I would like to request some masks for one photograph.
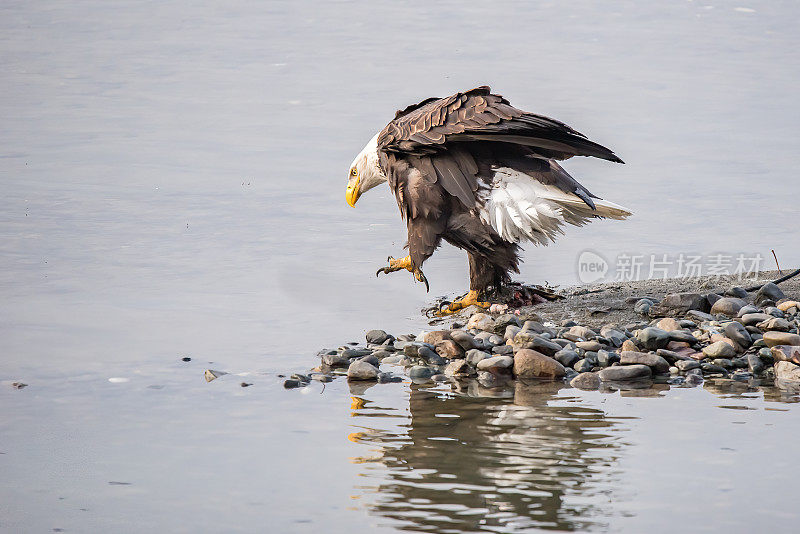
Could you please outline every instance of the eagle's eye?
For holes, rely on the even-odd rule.
[[[358,172],[356,168],[352,168],[351,171],[351,176],[356,177],[358,174]]]

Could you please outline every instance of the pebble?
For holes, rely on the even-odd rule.
[[[653,305],[651,301],[647,299],[640,299],[635,303],[634,307],[634,311],[644,316],[649,316]]]
[[[580,348],[587,351],[595,351],[595,352],[600,350],[605,346],[596,340],[592,340],[590,341],[576,342],[575,344],[577,348]]]
[[[306,383],[296,379],[288,379],[286,380],[285,380],[283,385],[285,389],[292,389],[302,387],[306,385]]]
[[[531,349],[521,349],[515,354],[513,370],[514,375],[523,378],[560,378],[564,376],[566,372],[564,366],[554,359],[546,355]]]
[[[777,304],[777,308],[781,311],[785,313],[789,312],[793,308],[800,309],[800,302],[792,300],[786,300],[788,301],[781,302]]]
[[[768,282],[761,287],[757,292],[754,299],[757,305],[761,305],[766,301],[771,301],[776,302],[786,297],[783,291],[775,284],[771,282]]]
[[[473,367],[477,366],[480,361],[491,357],[492,356],[488,353],[479,349],[472,349],[466,352],[466,362]]]
[[[348,365],[347,376],[348,380],[375,380],[378,378],[379,370],[377,367],[365,361],[357,360]]]
[[[493,331],[494,329],[495,323],[493,319],[490,315],[483,313],[474,313],[470,318],[467,324],[467,329],[475,328],[476,330]]]
[[[365,337],[367,342],[379,345],[383,343],[387,340],[389,336],[384,330],[371,330],[367,332]]]
[[[718,341],[703,348],[702,353],[707,357],[713,358],[730,357],[735,356],[736,352],[734,348],[728,343],[724,341]]]
[[[684,381],[684,384],[693,387],[701,385],[704,381],[701,374],[687,374]]]
[[[597,351],[597,363],[602,367],[607,367],[619,361],[620,357],[617,353],[604,350]]]
[[[791,345],[800,346],[800,335],[786,332],[771,331],[769,332],[765,332],[763,336],[763,340],[767,347],[773,347],[779,345]]]
[[[510,345],[498,345],[492,348],[492,352],[495,354],[513,354],[513,347]]]
[[[470,374],[470,367],[465,359],[456,359],[458,360],[452,360],[445,368],[443,373],[447,376],[466,376]]]
[[[760,357],[756,354],[747,354],[747,360],[749,371],[755,375],[761,374],[765,367]]]
[[[741,316],[740,315],[740,319],[743,324],[747,326],[754,326],[759,323],[768,320],[773,317],[769,315],[761,312],[757,312],[755,313],[748,313]]]
[[[657,374],[663,374],[668,372],[669,364],[664,358],[656,354],[630,351],[623,351],[620,355],[620,364],[625,365],[640,364],[648,366]]]
[[[555,354],[553,358],[566,367],[572,367],[577,361],[581,359],[577,352],[570,349],[565,348]]]
[[[477,369],[481,371],[488,371],[492,372],[508,370],[514,365],[514,358],[504,355],[481,359],[477,364]]]
[[[785,319],[776,317],[770,319],[757,324],[756,327],[763,331],[778,331],[785,332],[789,331],[792,327],[791,323]]]
[[[349,364],[349,358],[343,354],[338,352],[333,353],[327,353],[322,355],[322,363],[330,367],[334,367],[345,366]]]
[[[409,378],[416,379],[426,379],[430,378],[435,374],[434,370],[428,367],[424,366],[417,365],[411,367],[408,371]]]
[[[461,330],[453,330],[450,334],[452,340],[456,342],[465,351],[470,349],[479,348],[479,346],[474,337],[468,333]]]
[[[687,360],[680,360],[675,362],[675,366],[681,371],[685,372],[694,369],[699,369],[701,364],[697,361]]]
[[[592,361],[584,358],[576,362],[573,367],[576,372],[582,373],[590,371],[593,369],[594,365]]]
[[[647,350],[655,350],[661,348],[665,348],[671,339],[669,332],[655,327],[647,327],[636,332],[636,337]]]
[[[444,365],[448,362],[445,360],[434,351],[426,346],[419,347],[418,353],[419,357],[423,359],[426,363],[434,365]]]
[[[601,380],[597,373],[587,372],[579,374],[570,380],[570,385],[573,387],[584,390],[597,390],[600,386]]]
[[[636,364],[634,365],[626,365],[614,366],[603,369],[598,373],[600,379],[604,381],[625,381],[642,379],[651,377],[652,373],[650,367],[640,364]]]
[[[800,366],[794,364],[786,361],[779,361],[774,364],[775,378],[783,380],[800,381]]]
[[[748,303],[742,299],[730,297],[723,297],[714,302],[710,312],[712,315],[721,314],[731,317],[736,317],[740,309]]]
[[[753,342],[750,334],[742,324],[736,321],[732,321],[725,324],[724,329],[725,335],[737,343],[741,347],[745,349],[749,347]]]

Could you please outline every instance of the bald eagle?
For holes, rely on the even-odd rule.
[[[347,202],[353,207],[363,193],[387,181],[407,225],[409,255],[401,259],[388,258],[389,265],[378,270],[378,274],[406,269],[428,288],[428,282],[421,268],[443,240],[468,252],[470,272],[470,290],[464,298],[450,304],[442,312],[451,313],[470,305],[489,306],[483,300],[490,288],[498,289],[510,280],[510,273],[519,271],[520,243],[527,242],[544,245],[555,240],[565,223],[581,227],[593,218],[625,219],[631,213],[624,208],[595,196],[565,171],[557,161],[576,156],[591,156],[623,164],[613,152],[559,121],[513,108],[507,100],[483,86],[444,98],[429,98],[397,112],[394,119],[370,140],[351,165],[346,193]]]

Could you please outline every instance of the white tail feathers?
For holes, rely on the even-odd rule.
[[[594,218],[624,219],[631,215],[630,211],[612,202],[599,199],[595,200],[596,209],[592,209],[578,196],[565,192],[555,187],[543,184],[523,173],[507,168],[497,168],[495,172],[491,189],[482,193],[483,206],[480,212],[481,218],[493,227],[504,240],[512,242],[530,241],[545,245],[556,239],[558,235],[563,234],[563,225],[567,223],[581,227]]]

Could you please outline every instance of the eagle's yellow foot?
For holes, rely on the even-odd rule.
[[[376,275],[377,276],[381,273],[387,274],[393,272],[406,269],[413,274],[417,281],[423,282],[426,287],[426,291],[429,291],[429,284],[424,274],[420,268],[413,265],[410,256],[406,256],[400,259],[394,259],[391,255],[387,259],[389,264],[387,267],[383,267],[377,270]]]
[[[455,313],[472,305],[482,308],[489,308],[491,304],[488,302],[480,301],[478,291],[470,290],[463,298],[447,304],[447,305],[440,309],[437,315],[442,316],[450,315]]]

